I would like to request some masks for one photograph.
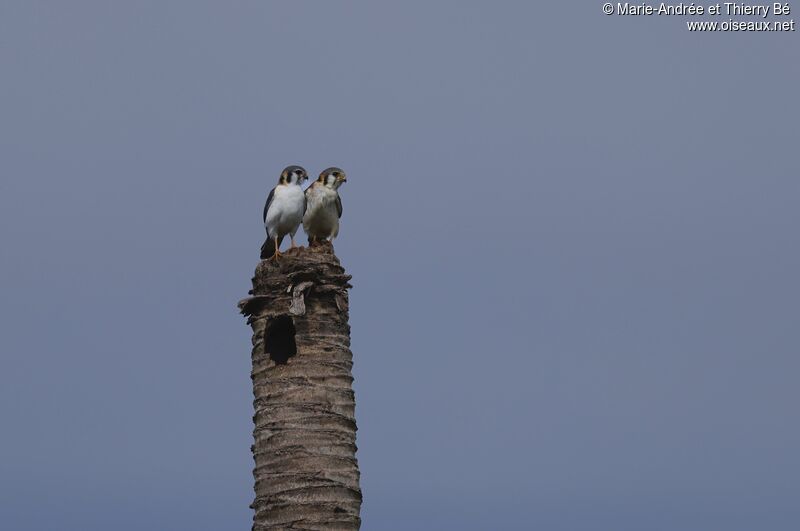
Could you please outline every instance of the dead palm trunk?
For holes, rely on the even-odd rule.
[[[357,530],[360,526],[361,495],[355,441],[354,395],[352,389],[352,354],[349,348],[348,297],[349,279],[328,243],[321,246],[286,252],[277,263],[264,260],[257,266],[250,297],[238,303],[253,329],[252,371],[254,399],[254,430],[255,490],[253,531],[288,529],[319,530]]]

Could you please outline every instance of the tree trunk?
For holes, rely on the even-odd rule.
[[[289,251],[276,263],[264,260],[257,266],[250,297],[238,303],[253,329],[252,374],[254,401],[254,430],[255,490],[253,531],[286,529],[307,530],[357,530],[360,526],[361,495],[355,441],[354,395],[352,389],[352,353],[349,348],[348,297],[349,279],[329,244]]]

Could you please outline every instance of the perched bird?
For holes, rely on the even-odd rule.
[[[293,165],[285,168],[281,174],[278,185],[271,190],[264,207],[263,216],[267,237],[261,249],[261,258],[272,258],[276,259],[280,256],[279,247],[285,235],[289,234],[292,240],[291,247],[296,247],[294,237],[302,221],[306,206],[306,199],[300,184],[308,178],[306,170],[299,166]]]
[[[332,167],[323,171],[315,182],[305,190],[307,207],[303,220],[303,226],[309,240],[309,245],[318,240],[335,238],[339,231],[339,220],[342,214],[342,204],[338,189],[346,180],[346,175],[340,168]]]

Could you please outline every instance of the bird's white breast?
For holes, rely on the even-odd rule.
[[[339,220],[335,202],[338,195],[336,191],[324,186],[314,185],[310,190],[308,196],[308,201],[306,213],[303,219],[304,230],[310,236],[318,238],[326,238],[335,237],[338,233]]]
[[[277,233],[280,236],[294,232],[302,221],[304,204],[305,200],[302,188],[296,184],[291,184],[287,185],[280,185],[275,188],[272,201],[268,209],[265,224],[269,234],[273,236]]]

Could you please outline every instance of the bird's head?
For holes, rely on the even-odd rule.
[[[300,166],[294,165],[290,165],[285,168],[281,174],[279,184],[300,184],[309,178],[308,177],[306,170]]]
[[[347,180],[345,172],[339,168],[335,167],[331,167],[324,170],[319,176],[318,181],[327,187],[335,190],[339,188],[339,186]]]

